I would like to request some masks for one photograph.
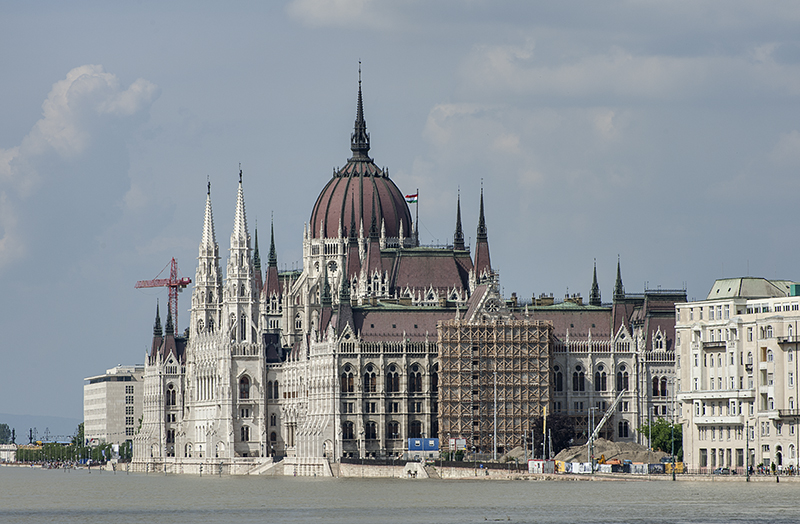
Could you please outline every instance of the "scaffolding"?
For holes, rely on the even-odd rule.
[[[530,433],[536,418],[543,416],[550,399],[550,349],[553,326],[549,321],[498,319],[481,323],[471,323],[458,319],[439,322],[440,387],[439,392],[440,416],[440,437],[445,438],[466,438],[468,451],[487,453],[494,451],[496,428],[497,452],[502,453],[530,442]]]

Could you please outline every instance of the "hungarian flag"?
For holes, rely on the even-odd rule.
[[[418,199],[418,192],[417,194],[409,195],[405,195],[405,200],[406,198],[407,203],[417,203]]]

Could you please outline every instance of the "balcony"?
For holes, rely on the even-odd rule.
[[[800,343],[800,336],[792,336],[790,337],[778,337],[777,340],[778,344],[795,344]]]
[[[795,418],[800,417],[800,409],[778,409],[778,418]]]
[[[713,349],[726,348],[726,343],[723,339],[723,341],[713,341],[703,342],[703,348],[706,349]]]
[[[693,420],[694,424],[727,425],[740,425],[744,424],[744,415],[729,416],[719,415],[717,416],[695,416]]]

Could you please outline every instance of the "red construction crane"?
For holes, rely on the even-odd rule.
[[[178,278],[178,266],[174,257],[168,265],[170,268],[170,277],[168,278],[138,281],[135,285],[135,289],[157,287],[169,287],[169,308],[177,331],[178,321],[177,296],[179,291],[183,290],[187,285],[191,283],[191,279],[187,277]],[[166,267],[156,276],[160,276],[166,269]]]

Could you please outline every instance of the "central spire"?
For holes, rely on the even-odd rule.
[[[371,161],[368,155],[370,147],[370,138],[367,129],[364,117],[361,84],[361,63],[359,60],[358,102],[357,105],[357,113],[354,127],[354,131],[351,137],[351,150],[353,154],[351,161]]]

